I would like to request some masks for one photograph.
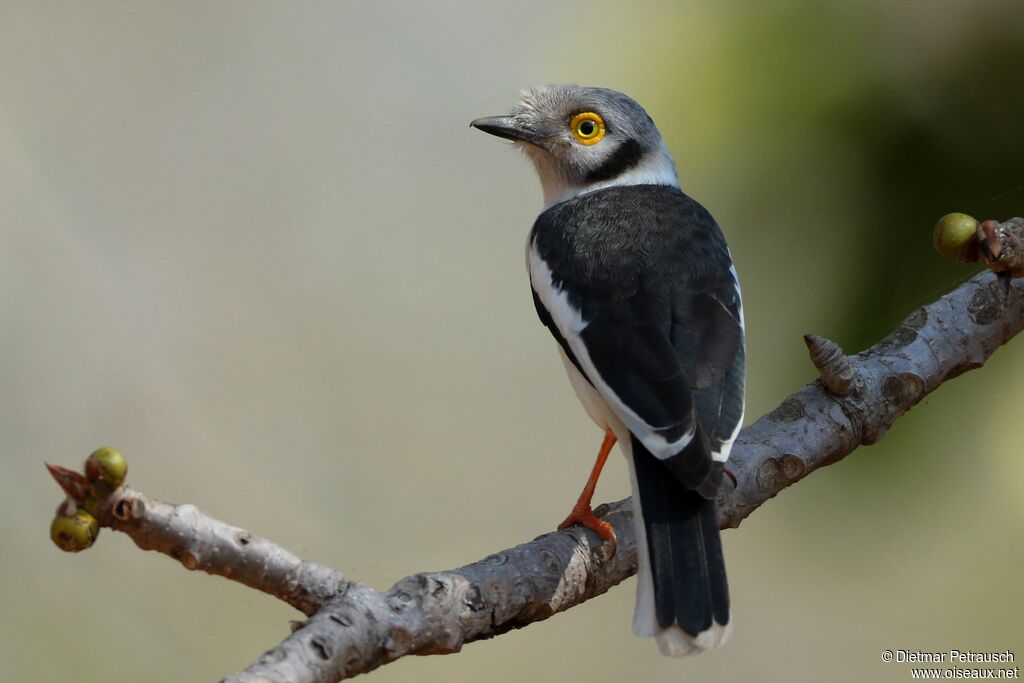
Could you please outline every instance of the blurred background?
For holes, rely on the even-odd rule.
[[[943,262],[930,245],[931,226],[949,210],[1002,219],[1024,213],[1024,2],[551,2],[481,3],[38,2],[2,0],[0,21],[0,679],[11,681],[211,681],[242,668],[285,635],[296,611],[222,579],[191,573],[107,530],[89,552],[65,556],[46,533],[59,496],[41,460],[75,466],[98,445],[115,445],[130,458],[129,484],[165,500],[187,502],[383,590],[412,571],[452,568],[548,531],[567,514],[601,438],[574,398],[551,339],[535,318],[523,265],[523,241],[542,201],[533,170],[509,145],[466,127],[471,118],[506,111],[523,86],[567,80],[625,90],[648,108],[675,154],[684,188],[711,209],[725,229],[745,287],[749,367],[749,423],[814,376],[800,336],[813,330],[857,352],[976,270]],[[724,538],[734,601],[736,635],[727,649],[679,662],[661,658],[653,643],[630,635],[634,581],[563,615],[444,657],[406,658],[371,675],[378,681],[712,681],[909,680],[909,665],[881,663],[883,649],[1024,651],[1020,566],[1024,563],[1024,461],[1019,440],[1024,340],[1016,340],[981,369],[948,384],[896,424],[886,439],[784,492]],[[596,497],[613,501],[629,494],[624,462],[613,460]]]

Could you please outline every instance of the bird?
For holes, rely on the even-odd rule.
[[[674,160],[654,121],[634,99],[613,89],[554,84],[523,90],[509,114],[473,119],[471,127],[513,142],[531,161],[540,179],[544,205],[528,235],[526,257],[533,300],[539,318],[553,336],[577,398],[604,435],[593,469],[572,511],[558,528],[580,524],[596,532],[615,552],[616,536],[610,524],[594,515],[591,502],[600,472],[616,442],[630,464],[635,531],[638,543],[638,583],[633,629],[638,636],[654,636],[663,655],[680,656],[722,646],[731,636],[730,603],[716,504],[730,450],[743,421],[745,377],[744,320],[738,276],[722,231],[707,209],[682,191]]]

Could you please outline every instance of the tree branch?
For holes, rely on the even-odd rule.
[[[550,534],[450,572],[416,574],[402,580],[385,594],[361,591],[337,596],[304,627],[240,674],[225,679],[225,683],[331,682],[370,670],[404,655],[455,652],[464,644],[536,622],[600,594],[636,572],[636,542],[628,499],[610,505],[604,518],[613,524],[618,538],[618,553],[610,562],[602,557],[598,537],[578,528]],[[784,400],[780,406],[740,432],[729,463],[738,486],[722,493],[718,501],[722,527],[735,527],[761,504],[818,468],[838,461],[860,446],[878,442],[895,420],[943,382],[982,365],[990,354],[1024,328],[1024,287],[1017,281],[1007,295],[991,273],[982,273],[932,304],[915,311],[884,340],[849,360],[854,374],[849,394],[837,397],[818,379]]]
[[[734,527],[761,504],[819,467],[837,462],[861,445],[870,445],[880,440],[894,421],[946,381],[982,366],[992,353],[1024,328],[1024,283],[1018,279],[1006,289],[991,272],[983,272],[936,301],[911,313],[891,334],[870,348],[848,359],[853,370],[853,384],[846,396],[838,396],[826,390],[822,380],[814,381],[784,400],[776,409],[741,431],[729,461],[739,485],[718,499],[723,527]]]
[[[346,582],[341,573],[322,565],[301,559],[278,545],[208,516],[189,504],[173,505],[159,501],[123,486],[101,501],[95,513],[101,524],[129,535],[139,548],[161,552],[181,562],[185,568],[225,577],[278,598],[308,615],[315,613],[325,601],[339,592]]]
[[[129,534],[140,547],[167,553],[188,567],[224,576],[279,597],[312,617],[243,672],[224,679],[225,683],[328,683],[369,671],[407,654],[456,653],[464,643],[487,638],[539,621],[602,593],[636,572],[636,541],[628,498],[597,509],[614,526],[618,539],[618,554],[609,559],[595,534],[576,527],[552,533],[451,571],[410,575],[384,593],[344,579],[340,573],[300,559],[269,542],[201,514],[194,506],[169,506],[122,487],[101,502],[97,515],[102,523]],[[1024,285],[1017,280],[1006,290],[992,273],[982,273],[932,304],[914,311],[894,332],[868,350],[847,359],[831,341],[809,338],[812,356],[825,377],[805,386],[740,433],[729,461],[737,485],[721,493],[718,502],[722,527],[735,527],[760,505],[819,467],[837,462],[860,446],[877,442],[896,419],[942,383],[983,364],[990,354],[1024,328]]]

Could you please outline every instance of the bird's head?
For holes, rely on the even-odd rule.
[[[649,184],[679,186],[673,159],[651,118],[641,106],[628,96],[610,89],[559,84],[524,90],[510,114],[475,119],[470,125],[483,131],[515,142],[532,160],[540,177],[546,207],[584,193],[610,186]]]

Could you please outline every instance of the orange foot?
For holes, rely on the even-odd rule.
[[[559,531],[574,525],[579,525],[592,530],[596,533],[610,545],[610,557],[614,557],[617,547],[617,540],[615,532],[611,524],[598,518],[592,511],[591,503],[598,479],[609,454],[616,441],[616,437],[609,428],[606,433],[594,466],[586,484],[571,512],[558,526]]]
[[[610,557],[614,557],[617,547],[617,538],[614,529],[610,523],[599,518],[595,515],[589,505],[582,506],[577,504],[569,515],[558,526],[559,531],[575,525],[583,526],[595,532],[606,542],[610,545]]]

